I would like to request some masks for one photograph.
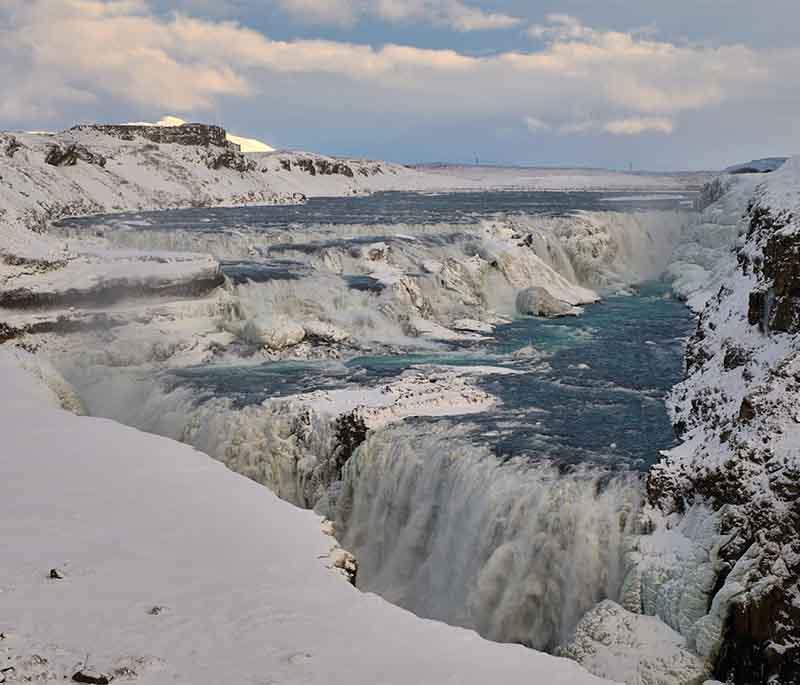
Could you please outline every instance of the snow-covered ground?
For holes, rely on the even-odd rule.
[[[0,534],[5,552],[0,557],[0,667],[5,682],[62,682],[80,671],[143,683],[417,683],[529,683],[532,679],[565,684],[600,683],[574,663],[515,646],[490,643],[471,632],[420,619],[373,596],[358,592],[331,569],[333,540],[322,533],[319,517],[278,500],[271,492],[188,447],[107,421],[76,416],[61,409],[55,395],[22,367],[15,355],[0,351],[4,396],[0,409],[2,492],[0,499]]]

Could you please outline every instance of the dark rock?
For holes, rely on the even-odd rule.
[[[350,166],[344,162],[319,158],[296,158],[293,165],[312,176],[323,175],[341,175],[349,178],[353,178],[355,174]],[[287,170],[291,170],[292,166],[284,164],[287,160],[282,160],[281,164]]]
[[[744,423],[748,423],[756,417],[756,411],[752,403],[749,398],[744,398],[741,403],[739,413],[739,420]]]
[[[338,446],[335,459],[337,474],[341,475],[341,470],[355,451],[366,439],[368,430],[362,418],[353,413],[340,415],[336,421],[335,427],[336,435],[336,439]]]
[[[79,160],[102,167],[106,166],[106,158],[101,155],[92,152],[82,145],[76,144],[71,144],[64,147],[60,145],[54,145],[49,148],[45,158],[45,162],[50,165],[58,167],[75,166]]]
[[[249,159],[243,154],[232,149],[228,149],[213,157],[209,158],[207,165],[210,169],[218,170],[222,168],[228,168],[243,173],[254,171],[257,165],[253,160]]]
[[[739,262],[746,268],[752,268],[762,282],[749,296],[748,320],[752,326],[758,324],[765,332],[772,331],[791,333],[800,332],[800,231],[780,231],[792,220],[790,215],[775,216],[766,208],[756,205],[749,208],[750,218],[747,238],[761,250],[751,256],[740,251]]]
[[[12,158],[17,151],[23,148],[23,145],[13,136],[0,136],[0,143],[2,143],[2,150],[6,157]]]
[[[745,365],[750,361],[751,355],[748,351],[731,343],[729,343],[725,351],[723,362],[723,367],[728,371],[738,368]]]
[[[144,138],[156,144],[171,144],[224,147],[239,151],[239,146],[231,143],[227,139],[227,134],[224,128],[218,126],[196,123],[188,123],[178,126],[107,125],[103,124],[81,125],[73,127],[71,131],[95,131],[125,140],[132,140],[136,137]]]
[[[63,574],[60,570],[56,568],[52,568],[49,573],[49,578],[59,580],[64,578]]]
[[[85,668],[74,673],[71,679],[75,682],[93,685],[108,685],[113,680],[112,676],[99,673],[90,668]]]

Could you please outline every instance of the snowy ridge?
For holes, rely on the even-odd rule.
[[[522,647],[489,643],[470,632],[417,618],[372,595],[360,594],[325,565],[333,542],[320,531],[320,518],[279,501],[273,494],[188,447],[101,420],[77,417],[60,409],[55,396],[20,367],[21,360],[1,351],[0,368],[7,396],[0,409],[0,425],[7,442],[0,455],[5,487],[0,503],[0,536],[14,553],[0,558],[0,652],[6,681],[64,681],[80,670],[150,685],[179,682],[197,684],[254,682],[267,677],[290,683],[486,683],[501,674],[504,683],[529,683],[532,677],[563,684],[602,683],[572,662],[537,653]]]

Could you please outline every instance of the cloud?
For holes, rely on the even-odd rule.
[[[661,117],[650,118],[640,117],[634,117],[630,118],[610,121],[604,125],[604,130],[609,133],[616,135],[621,135],[634,136],[649,132],[653,132],[665,134],[671,134],[674,129],[674,123],[669,118]]]
[[[687,115],[726,106],[773,103],[787,112],[800,106],[800,50],[759,51],[740,45],[712,47],[670,44],[647,36],[588,28],[572,17],[556,14],[531,31],[545,41],[540,48],[478,57],[446,49],[429,49],[389,44],[380,47],[327,40],[277,40],[231,21],[200,19],[185,13],[157,14],[145,0],[1,0],[0,9],[0,61],[0,82],[5,96],[0,102],[0,122],[51,123],[66,109],[92,119],[103,104],[111,102],[128,118],[151,116],[169,110],[195,116],[235,99],[246,98],[266,117],[287,109],[325,117],[325,126],[336,127],[336,122],[380,120],[403,127],[409,122],[491,122],[496,127],[515,125],[539,134],[640,136],[670,134]],[[484,12],[474,15],[459,2],[381,0],[376,6],[391,21],[409,21],[419,12],[466,28],[504,22]],[[340,0],[326,5],[335,14]],[[317,0],[296,0],[313,5]]]
[[[310,24],[320,24],[342,26],[351,26],[356,23],[360,13],[358,3],[354,0],[276,0],[283,11],[295,18]]]
[[[529,116],[526,116],[524,119],[527,129],[532,132],[537,132],[548,131],[553,127],[549,124],[537,118]]]
[[[511,28],[521,23],[520,19],[503,13],[487,12],[479,8],[467,5],[459,0],[379,0],[366,4],[370,13],[385,20],[395,22],[402,21],[406,22],[417,21],[450,28],[463,32],[504,29]]]
[[[523,120],[529,132],[553,132],[563,135],[582,135],[604,133],[621,136],[635,136],[650,133],[670,134],[675,130],[674,122],[668,117],[633,117],[603,121],[597,121],[589,119],[571,121],[564,123],[549,122],[527,115]]]
[[[574,40],[590,40],[597,34],[594,30],[583,25],[577,18],[564,14],[553,13],[546,15],[546,24],[534,24],[527,28],[527,34],[533,38],[555,41]]]

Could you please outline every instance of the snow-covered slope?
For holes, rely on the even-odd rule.
[[[143,683],[379,683],[529,683],[533,681],[570,684],[601,683],[574,663],[515,646],[489,643],[471,632],[420,619],[371,595],[361,594],[330,569],[333,540],[321,533],[319,517],[279,501],[272,493],[188,447],[101,420],[75,416],[58,408],[56,396],[22,367],[33,361],[0,351],[4,398],[0,406],[2,493],[0,500],[0,537],[7,553],[0,555],[0,664],[5,682],[62,682],[80,671]]]

